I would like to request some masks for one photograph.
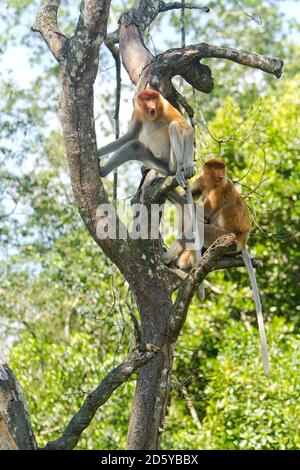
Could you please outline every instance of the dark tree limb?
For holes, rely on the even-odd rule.
[[[0,362],[0,447],[13,450],[17,447],[18,449],[33,450],[37,448],[35,437],[31,425],[26,403],[19,384],[14,374],[8,365]]]
[[[245,268],[244,262],[241,256],[237,255],[228,255],[226,256],[222,256],[214,260],[214,263],[211,267],[210,272],[217,270],[237,268],[240,267]],[[170,289],[172,292],[178,289],[182,285],[182,281],[186,279],[188,275],[188,272],[183,271],[178,268],[168,268],[169,273],[165,275],[169,277]],[[260,268],[264,265],[260,259],[251,258],[252,264],[254,268]]]
[[[94,391],[90,393],[77,413],[73,416],[62,435],[57,439],[48,443],[45,447],[46,450],[70,450],[74,448],[78,442],[83,432],[90,424],[100,406],[102,406],[117,388],[128,380],[131,375],[141,367],[149,362],[159,351],[157,347],[148,344],[142,349],[137,348],[130,352],[126,359],[122,364],[111,371]]]
[[[211,270],[211,271],[218,270],[242,267],[245,267],[244,261],[243,261],[242,257],[238,255],[239,256],[231,256],[221,257],[215,260],[214,264]],[[252,264],[254,268],[262,268],[263,264],[261,260],[256,258],[251,258]]]
[[[216,46],[206,43],[202,43],[194,45],[190,45],[184,48],[176,48],[170,49],[161,54],[157,55],[149,66],[152,68],[151,75],[157,74],[161,75],[168,74],[181,74],[182,70],[186,70],[190,63],[196,59],[211,58],[215,58],[226,59],[252,68],[259,69],[267,73],[275,75],[278,79],[281,76],[284,63],[281,59],[267,57],[256,53],[224,46]]]
[[[159,84],[164,84],[171,81],[174,76],[180,75],[197,90],[207,93],[212,91],[214,84],[210,68],[206,65],[201,64],[199,61],[204,58],[216,58],[229,60],[249,67],[261,70],[267,73],[275,75],[278,79],[281,76],[284,63],[281,59],[267,57],[251,52],[224,46],[220,47],[205,43],[201,43],[196,45],[191,45],[184,48],[178,48],[170,49],[154,57],[148,65],[143,70],[140,80],[144,84],[149,82],[154,87],[159,87]],[[169,90],[170,84],[167,88]]]
[[[160,1],[160,3],[159,12],[163,12],[168,11],[174,9],[182,9],[182,3],[180,2],[171,2],[167,3],[163,1]],[[185,3],[183,8],[190,9],[194,9],[201,10],[206,13],[210,11],[208,7],[204,6],[197,5],[190,3]]]

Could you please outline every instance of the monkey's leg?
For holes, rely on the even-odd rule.
[[[176,171],[176,178],[180,186],[186,189],[186,181],[184,173],[184,141],[180,125],[176,121],[172,121],[169,126],[169,133],[170,137],[171,149],[169,163],[169,168],[171,173],[174,174]]]
[[[152,168],[156,170],[163,175],[168,176],[169,172],[168,167],[163,163],[157,159],[155,157],[150,150],[146,148],[144,144],[137,140],[133,140],[122,147],[114,154],[112,156],[107,163],[100,168],[100,176],[105,177],[116,168],[120,166],[129,161],[133,161],[134,160],[142,162],[146,167]]]
[[[229,232],[222,229],[214,225],[210,224],[203,223],[203,219],[197,218],[197,222],[198,230],[203,230],[204,237],[203,244],[205,248],[207,248],[212,245],[214,241],[216,241],[220,237],[229,233]],[[194,250],[193,230],[191,226],[188,226],[185,231],[185,248],[188,250]]]
[[[177,259],[180,254],[184,251],[185,245],[185,241],[182,239],[176,239],[168,249],[166,253],[163,254],[163,260],[166,265],[170,264],[173,260]]]
[[[135,121],[130,127],[130,128],[126,134],[118,139],[103,147],[97,150],[97,156],[99,157],[115,151],[119,149],[125,145],[126,144],[138,138],[142,128],[142,122],[140,121]]]
[[[188,250],[184,250],[178,258],[177,263],[176,263],[179,268],[179,269],[184,270],[190,269],[194,267],[197,262],[195,257],[195,253],[192,251]]]

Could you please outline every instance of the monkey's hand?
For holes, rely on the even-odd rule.
[[[195,170],[194,163],[189,163],[185,162],[184,165],[184,175],[185,179],[189,179],[193,177],[195,173]]]

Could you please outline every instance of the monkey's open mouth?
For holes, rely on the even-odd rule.
[[[153,117],[155,116],[155,109],[150,109],[150,116]]]

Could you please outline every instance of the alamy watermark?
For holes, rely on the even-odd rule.
[[[156,239],[168,237],[184,240],[186,249],[197,250],[203,246],[204,234],[204,211],[202,205],[194,205],[186,204],[177,207],[177,216],[175,217],[173,211],[165,211],[165,205],[153,204],[147,206],[143,204],[134,204],[130,206],[127,204],[119,204],[117,210],[113,204],[107,203],[99,206],[96,213],[97,223],[96,233],[99,239],[118,239],[125,240],[129,238],[133,240],[142,239]]]

